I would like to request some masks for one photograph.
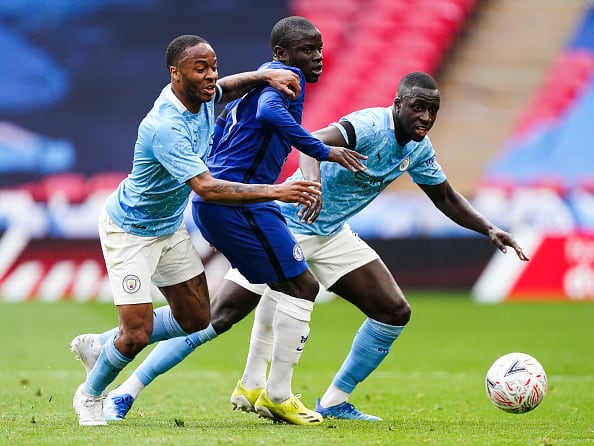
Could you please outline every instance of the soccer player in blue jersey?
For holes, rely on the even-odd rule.
[[[237,190],[261,191],[262,184],[269,184],[270,191],[241,199],[243,195],[227,197],[221,194],[211,197],[198,188],[193,200],[194,217],[204,236],[252,281],[269,283],[279,301],[279,322],[275,336],[282,347],[269,381],[270,393],[262,396],[261,408],[269,417],[297,424],[319,423],[322,419],[319,414],[304,407],[291,391],[292,369],[303,349],[309,330],[309,317],[318,288],[318,283],[306,266],[301,250],[284,222],[277,203],[273,201],[263,202],[262,197],[311,205],[319,194],[319,182],[299,181],[289,188],[296,189],[294,199],[290,200],[277,192],[288,190],[285,186],[273,185],[292,145],[318,159],[337,162],[353,172],[365,169],[358,160],[366,158],[345,147],[328,147],[303,129],[300,124],[306,82],[316,82],[322,71],[321,34],[312,23],[302,17],[290,17],[277,22],[270,36],[275,60],[261,67],[256,73],[291,70],[300,80],[294,97],[264,84],[245,92],[244,96],[228,105],[225,129],[207,162],[209,175],[217,185],[234,185]],[[113,373],[94,386],[96,365],[80,390],[98,399],[105,387],[115,377]],[[111,280],[113,289],[124,297],[143,282],[122,274]],[[188,325],[177,327],[169,316],[163,323],[167,337],[180,336],[203,327],[184,332]],[[73,348],[86,365],[86,338],[79,341]],[[160,339],[155,333],[145,330],[141,345]],[[119,369],[133,356],[121,352],[124,359],[117,357]],[[307,200],[301,195],[303,186],[313,187]],[[208,314],[208,298],[196,303]],[[216,93],[214,80],[208,86],[211,100]],[[166,125],[176,132],[184,124],[176,122]],[[104,242],[106,259],[111,259],[111,246]],[[117,340],[128,330],[120,324]],[[97,363],[105,363],[103,351],[108,351],[104,346]],[[188,256],[187,262],[201,264],[196,258]],[[168,300],[172,311],[179,303]],[[122,293],[117,286],[123,281],[125,288]],[[175,168],[185,167],[181,158]],[[184,272],[175,267],[176,275]],[[152,306],[147,304],[147,311],[152,311]],[[208,321],[202,315],[201,324]]]
[[[319,287],[318,282],[307,267],[301,248],[288,228],[276,201],[237,206],[207,202],[199,196],[193,196],[193,218],[205,239],[217,249],[251,282],[269,284],[266,293],[278,301],[274,325],[274,345],[266,388],[255,403],[254,408],[261,416],[294,424],[310,425],[320,423],[323,419],[317,412],[307,409],[292,391],[291,384],[293,369],[304,349],[309,333],[310,316]],[[271,32],[272,61],[265,64],[260,68],[293,70],[300,77],[301,94],[293,100],[285,98],[275,90],[265,86],[252,91],[226,106],[224,128],[208,159],[208,165],[212,175],[218,178],[246,183],[274,183],[278,176],[292,146],[318,160],[331,161],[352,173],[365,170],[357,158],[367,158],[342,147],[329,147],[314,137],[301,126],[305,88],[305,84],[317,81],[322,72],[322,37],[318,29],[307,19],[293,16],[285,18],[276,23]]]
[[[386,108],[369,108],[345,116],[338,122],[312,134],[328,144],[349,146],[368,156],[366,172],[353,173],[332,163],[318,163],[308,156],[301,156],[300,170],[292,178],[322,179],[324,206],[298,210],[293,206],[281,204],[281,210],[291,230],[302,247],[311,271],[326,288],[357,306],[367,317],[355,336],[351,350],[331,385],[316,405],[316,410],[325,417],[379,421],[379,417],[362,413],[347,401],[356,386],[378,367],[409,320],[411,310],[400,288],[375,251],[351,231],[346,221],[368,204],[393,181],[405,173],[409,174],[440,210],[458,224],[484,234],[504,253],[510,245],[521,260],[528,260],[513,238],[483,217],[451,186],[436,159],[434,150],[427,134],[435,122],[440,104],[440,94],[435,82],[428,74],[416,72],[407,75],[401,80],[393,105]],[[105,406],[111,408],[112,419],[123,419],[133,402],[150,382],[179,363],[197,347],[226,331],[257,307],[246,368],[231,397],[234,408],[252,412],[267,383],[266,369],[272,355],[273,325],[277,304],[276,296],[266,291],[266,285],[249,283],[237,270],[231,269],[211,306],[211,327],[186,337],[161,342],[123,384],[108,395]],[[89,352],[88,361],[93,362],[97,353]]]
[[[165,87],[140,125],[134,153],[132,172],[107,199],[99,224],[100,239],[119,319],[119,332],[103,344],[100,354],[93,367],[87,367],[88,376],[85,382],[79,386],[73,398],[73,405],[81,425],[106,425],[102,408],[102,393],[125,366],[150,342],[188,334],[207,327],[209,323],[209,297],[203,265],[192,245],[182,218],[192,190],[206,203],[214,201],[236,205],[274,200],[311,204],[318,193],[319,182],[299,181],[278,185],[235,182],[211,176],[205,162],[212,145],[214,125],[214,102],[236,99],[251,90],[270,83],[283,98],[290,100],[300,94],[299,76],[287,70],[267,69],[234,75],[218,80],[216,54],[208,42],[199,36],[180,36],[171,42],[166,51],[166,62],[172,82]],[[152,305],[151,282],[161,290],[170,305],[154,310]],[[74,339],[71,345],[73,351],[80,353],[86,338],[82,336]]]

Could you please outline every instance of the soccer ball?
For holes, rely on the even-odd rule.
[[[525,353],[514,352],[505,355],[497,359],[488,370],[486,377],[486,391],[489,398],[494,405],[507,412],[518,414],[528,412],[536,408],[544,398],[547,388],[547,378],[544,370],[540,363],[533,357]]]

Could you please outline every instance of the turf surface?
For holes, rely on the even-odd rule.
[[[45,303],[0,304],[0,444],[105,445],[191,444],[204,445],[543,445],[594,445],[594,303],[523,303],[492,305],[474,304],[467,295],[409,293],[414,317],[380,368],[357,389],[350,399],[359,409],[385,418],[379,423],[327,420],[316,428],[273,424],[254,415],[232,412],[228,398],[243,369],[252,317],[215,341],[200,348],[176,369],[156,380],[137,401],[125,421],[101,427],[79,427],[71,406],[72,393],[84,378],[84,370],[69,351],[69,341],[82,332],[99,332],[116,325],[115,309],[109,304]],[[363,319],[360,313],[342,300],[316,306],[312,319],[310,339],[293,378],[293,388],[312,409],[317,396],[322,394],[348,351],[353,335]],[[542,404],[535,411],[521,415],[507,414],[489,403],[484,390],[484,374],[498,356],[513,351],[523,351],[536,357],[548,372],[549,390]],[[133,371],[130,366],[116,379],[116,384]]]

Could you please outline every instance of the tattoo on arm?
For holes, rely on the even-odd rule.
[[[266,82],[262,80],[255,73],[247,72],[224,77],[219,82],[223,92],[221,102],[228,102],[244,95],[254,88],[264,84]]]

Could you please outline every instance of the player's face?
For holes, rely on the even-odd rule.
[[[413,87],[410,94],[405,95],[402,97],[397,96],[394,102],[394,118],[398,143],[402,146],[412,140],[418,142],[424,138],[432,127],[436,119],[440,104],[440,94],[438,90]]]
[[[307,83],[313,83],[317,82],[322,73],[322,47],[323,43],[321,34],[317,31],[313,31],[303,35],[298,38],[293,40],[292,45],[284,49],[278,47],[277,58],[286,65],[298,68],[303,72]]]
[[[195,112],[199,110],[201,103],[210,101],[214,96],[216,91],[215,86],[218,79],[217,62],[216,54],[211,46],[205,43],[201,43],[186,49],[185,53],[177,67],[170,67],[172,83],[175,92],[190,111]]]

